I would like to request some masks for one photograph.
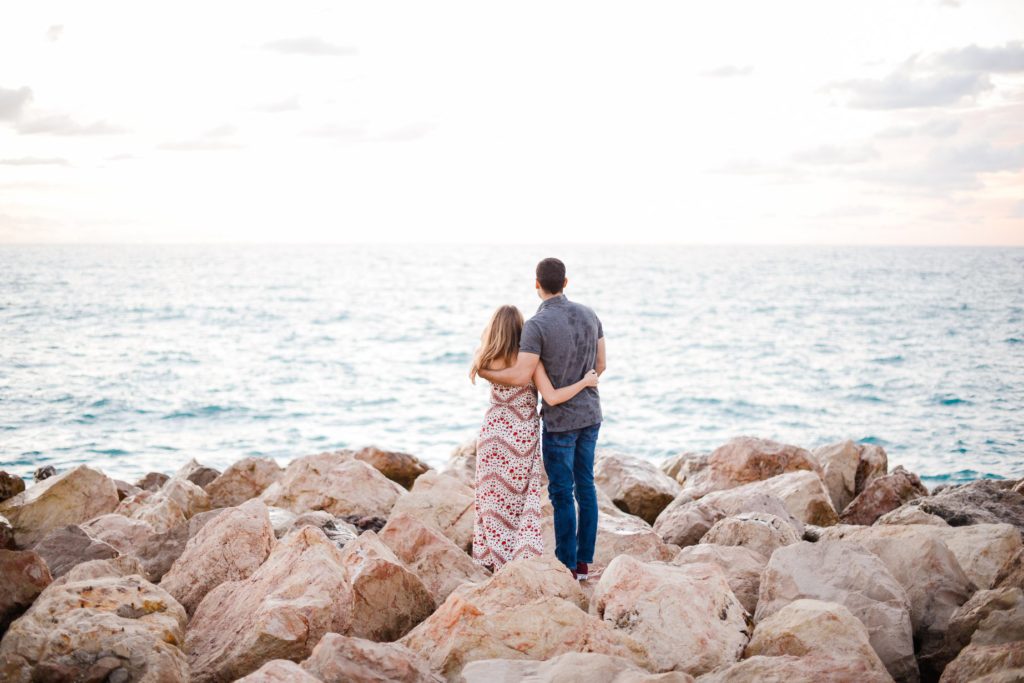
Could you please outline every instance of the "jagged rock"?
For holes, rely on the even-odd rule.
[[[34,472],[34,482],[38,483],[44,480],[57,475],[57,469],[52,465],[45,465],[37,468]]]
[[[234,683],[322,683],[322,679],[316,677],[308,673],[298,664],[290,660],[276,659],[268,662],[255,671],[239,679]]]
[[[26,487],[22,478],[16,475],[0,470],[0,502],[4,501],[24,491]]]
[[[9,521],[4,516],[0,515],[0,549],[16,549],[16,547],[13,528]]]
[[[466,683],[488,683],[519,681],[537,683],[693,683],[693,677],[681,671],[653,674],[638,667],[625,658],[589,652],[570,652],[542,662],[516,659],[490,659],[471,662],[462,670],[462,680]]]
[[[734,594],[746,610],[752,615],[756,607],[761,574],[767,562],[767,558],[754,550],[739,546],[725,546],[710,544],[701,544],[683,548],[671,562],[677,565],[707,563],[715,565],[721,570]]]
[[[1006,487],[1006,482],[982,479],[958,486],[946,488],[931,496],[913,501],[911,504],[919,506],[923,511],[943,518],[952,527],[986,523],[1006,523],[1014,525],[1019,531],[1024,532],[1024,493]]]
[[[699,683],[749,683],[753,682],[792,683],[820,683],[828,681],[866,683],[887,683],[893,680],[887,673],[877,674],[869,670],[869,665],[865,662],[847,658],[840,659],[831,657],[826,652],[800,657],[790,655],[776,656],[754,656],[725,668],[699,678]]]
[[[641,643],[648,651],[654,671],[682,670],[692,675],[699,675],[738,660],[749,637],[745,610],[733,594],[724,575],[716,566],[709,564],[672,565],[660,563],[645,563],[625,555],[614,559],[602,574],[591,601],[591,612],[615,628],[628,634]]]
[[[347,522],[342,518],[335,517],[326,511],[311,511],[297,516],[292,523],[288,533],[293,533],[303,526],[314,526],[320,529],[340,550],[349,542],[358,537],[359,531],[351,524]]]
[[[183,478],[171,478],[157,491],[144,490],[121,501],[116,507],[115,512],[131,518],[148,522],[156,532],[166,532],[185,522],[198,513],[210,510],[209,496],[199,487]]]
[[[378,534],[387,523],[387,518],[365,515],[343,515],[340,519],[354,528],[357,534],[361,534],[365,531],[373,531]]]
[[[757,491],[778,497],[790,514],[804,523],[819,526],[830,526],[839,521],[828,492],[819,476],[809,471],[799,470],[769,478],[752,485],[751,491]]]
[[[766,512],[783,518],[794,527],[798,534],[803,535],[804,523],[792,516],[778,497],[754,489],[759,482],[729,490],[711,493],[696,500],[688,500],[684,492],[661,513],[652,528],[664,541],[684,547],[698,543],[711,527],[721,519],[746,512]]]
[[[119,501],[142,490],[140,487],[134,485],[119,479],[113,479],[116,489]]]
[[[166,474],[157,472],[150,472],[136,482],[136,486],[144,490],[157,491],[170,479],[170,476]]]
[[[683,490],[695,499],[713,491],[729,489],[748,483],[767,479],[789,472],[805,470],[821,476],[821,469],[814,457],[805,449],[765,439],[745,436],[734,438],[711,453],[706,468],[695,473],[687,481]]]
[[[1005,561],[993,580],[993,588],[1010,587],[1015,587],[1024,589],[1024,548],[1018,550]]]
[[[373,467],[362,461],[353,459],[349,451],[325,453],[299,458],[289,464],[280,479],[269,486],[260,496],[268,505],[286,508],[297,514],[315,510],[325,510],[336,516],[354,514],[387,517],[396,501],[407,493],[402,487],[388,479]]]
[[[1022,547],[1021,534],[1016,528],[1008,524],[977,524],[964,527],[939,528],[944,541],[954,554],[966,574],[979,589],[987,589],[992,587],[1000,570]]]
[[[910,505],[904,505],[896,509],[886,513],[879,517],[873,525],[922,525],[949,526],[943,518],[925,512],[916,506]]]
[[[10,622],[17,618],[52,581],[52,577],[44,560],[35,551],[13,551],[0,549],[0,638],[2,636]]]
[[[51,585],[60,585],[70,582],[77,582],[92,579],[111,577],[118,578],[133,575],[144,576],[143,567],[137,558],[130,556],[119,556],[111,559],[92,560],[78,564],[60,577],[55,579]]]
[[[887,455],[882,447],[876,445],[855,443],[851,439],[815,449],[812,453],[822,467],[823,478],[836,511],[841,513],[857,495],[861,493],[869,482],[878,477],[886,474],[888,464]]]
[[[908,502],[917,498],[928,496],[928,492],[916,474],[906,471],[902,466],[898,466],[889,474],[881,476],[869,482],[864,489],[846,508],[840,517],[841,523],[852,524],[871,525],[884,514],[898,508]]]
[[[657,533],[644,521],[631,515],[610,516],[599,510],[597,537],[595,545],[594,566],[607,567],[614,558],[620,555],[628,555],[643,561],[670,561],[678,552],[678,547],[665,543]],[[545,537],[545,551],[554,552],[553,515],[552,511],[550,530],[550,543]]]
[[[284,508],[272,506],[268,506],[268,512],[274,532],[276,538],[281,538],[291,530],[295,521],[298,517],[298,515]],[[322,511],[313,511],[316,512],[324,512]],[[323,513],[328,515],[331,513]]]
[[[1008,640],[1024,640],[1024,636],[1019,635],[1019,629],[1024,627],[1024,592],[1019,588],[1004,588],[978,591],[952,615],[948,624],[942,649],[933,656],[935,667],[939,672],[966,647],[972,643],[976,632],[982,630],[977,644],[993,644],[992,632],[1004,631],[1010,636]]]
[[[99,559],[109,559],[118,556],[119,552],[112,546],[91,536],[79,525],[69,525],[54,529],[33,548],[46,562],[51,574],[55,578],[62,575],[81,562]]]
[[[471,488],[475,488],[476,460],[477,438],[473,437],[457,447],[453,452],[441,473],[451,477]]]
[[[201,464],[193,458],[179,469],[171,478],[179,478],[184,479],[192,483],[201,488],[204,488],[221,474],[219,471]]]
[[[1024,641],[1015,641],[989,645],[977,645],[973,643],[962,651],[943,673],[940,683],[1011,683],[1024,680]]]
[[[663,472],[675,480],[681,485],[685,485],[688,480],[699,472],[707,468],[710,454],[704,453],[684,452],[667,458],[661,463],[660,468]]]
[[[715,544],[723,546],[739,546],[748,548],[767,558],[779,547],[799,542],[800,538],[796,533],[792,526],[781,518],[764,512],[749,512],[725,518],[717,522],[701,539],[700,544]]]
[[[238,507],[229,508],[206,525],[187,542],[184,550],[161,580],[160,586],[169,592],[191,615],[209,591],[224,582],[244,579],[252,575],[268,556],[276,543],[265,504],[257,499],[246,502]]]
[[[418,477],[430,469],[429,465],[425,464],[413,455],[397,452],[384,451],[372,446],[360,450],[355,453],[354,458],[366,462],[374,467],[389,479],[399,484],[408,490],[412,488],[413,484]]]
[[[342,565],[342,552],[315,527],[306,526],[276,545],[267,559],[247,580],[223,582],[208,593],[195,610],[185,641],[193,681],[197,683],[234,680],[255,670],[271,659],[301,659],[309,655],[314,645],[326,632],[346,632],[350,627],[348,605],[352,598]]]
[[[662,472],[653,464],[639,458],[612,452],[600,451],[594,467],[594,476],[595,484],[604,491],[621,510],[639,517],[652,525],[658,515],[673,500],[680,490],[678,482]]]
[[[450,476],[429,471],[417,478],[410,492],[399,499],[392,510],[392,514],[409,513],[439,530],[463,550],[468,550],[471,545],[475,515],[473,489]]]
[[[168,593],[135,575],[91,578],[74,581],[54,582],[41,593],[26,613],[11,625],[0,644],[0,670],[12,680],[71,681],[150,681],[185,682],[190,679],[186,658],[178,646],[183,638],[187,617],[184,610]]]
[[[480,566],[441,532],[408,513],[393,514],[378,536],[409,569],[418,576],[430,592],[436,604],[440,605],[456,587],[464,583],[483,581],[489,577],[489,573]]]
[[[83,522],[93,517],[113,511],[118,504],[116,489],[113,481],[97,470],[81,465],[58,475],[51,477],[0,503],[0,514],[8,519],[14,531],[15,544],[23,548],[32,546],[53,529],[61,526]]]
[[[432,672],[426,660],[399,643],[379,643],[360,638],[350,637],[335,633],[328,633],[317,644],[309,658],[302,663],[302,669],[321,681],[332,683],[440,683],[443,679]]]
[[[281,478],[284,471],[273,459],[260,457],[247,457],[232,464],[216,478],[205,486],[212,507],[234,507],[260,495],[270,485]]]
[[[845,605],[867,628],[870,642],[891,675],[898,681],[917,681],[919,675],[914,653],[910,604],[906,591],[877,556],[853,542],[822,540],[816,543],[802,542],[782,547],[775,551],[762,574],[758,604],[754,619],[758,623],[778,612],[786,605],[802,597]]]

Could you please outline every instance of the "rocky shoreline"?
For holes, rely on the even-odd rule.
[[[371,448],[300,456],[282,468],[270,459],[246,458],[220,472],[192,461],[173,474],[152,473],[131,485],[84,465],[47,476],[29,486],[0,471],[0,681],[34,681],[409,681],[702,681],[1024,681],[1024,480],[984,480],[927,491],[915,474],[889,465],[883,448],[846,441],[815,450],[742,436],[707,454],[683,453],[657,465],[627,455],[600,451],[595,470],[601,508],[595,574],[580,584],[553,557],[551,509],[545,506],[545,556],[512,562],[493,575],[471,561],[475,443],[460,446],[440,473],[410,455]]]

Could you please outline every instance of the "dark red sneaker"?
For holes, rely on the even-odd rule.
[[[577,571],[575,570],[570,570],[574,579],[578,579]]]
[[[588,579],[589,575],[589,569],[588,564],[581,562],[577,564],[577,569],[573,572],[574,576],[579,580],[584,580]]]

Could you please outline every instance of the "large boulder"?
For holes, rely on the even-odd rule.
[[[143,490],[156,491],[160,489],[171,477],[167,474],[159,472],[150,472],[135,482],[135,486]]]
[[[786,520],[801,537],[804,531],[804,523],[792,515],[779,497],[755,489],[759,482],[729,490],[715,492],[691,501],[684,492],[661,513],[653,526],[653,530],[661,536],[664,541],[684,547],[698,543],[714,524],[727,517],[748,512],[764,512],[775,515]]]
[[[211,507],[235,507],[250,499],[258,496],[268,487],[283,476],[284,471],[273,459],[260,457],[247,457],[232,464],[204,487],[210,499]]]
[[[428,662],[418,654],[398,643],[381,643],[329,632],[319,641],[309,657],[301,665],[302,670],[311,674],[318,680],[331,683],[440,683],[443,679],[431,671]]]
[[[815,543],[803,542],[782,547],[775,551],[762,574],[758,604],[754,618],[759,623],[776,613],[793,601],[805,598],[838,603],[850,610],[867,628],[870,642],[891,675],[898,681],[917,681],[919,675],[914,653],[912,621],[910,615],[910,603],[906,591],[878,557],[863,547],[848,541],[821,540]]]
[[[869,482],[878,477],[886,474],[888,463],[887,454],[880,445],[856,443],[850,439],[842,442],[831,444],[815,449],[812,453],[822,467],[823,478],[836,511],[841,513],[857,495],[861,493]]]
[[[764,512],[749,512],[722,519],[715,524],[700,541],[701,544],[714,544],[722,546],[739,546],[748,548],[767,558],[779,547],[795,543],[801,540],[792,526],[781,518]]]
[[[607,567],[614,558],[620,555],[628,555],[644,561],[669,561],[678,553],[678,548],[663,541],[645,521],[631,515],[611,515],[599,510],[594,560],[593,564],[598,567]],[[545,537],[545,551],[554,554],[553,516],[550,525],[550,540]]]
[[[0,549],[0,636],[1,638],[9,623],[19,616],[52,581],[52,577],[44,560],[35,551],[15,551]]]
[[[1004,562],[993,580],[993,588],[1008,587],[1015,587],[1024,589],[1024,548],[1019,549]]]
[[[892,682],[892,677],[887,674],[875,674],[866,662],[848,658],[834,658],[826,652],[800,657],[791,655],[775,656],[758,655],[742,660],[731,666],[700,677],[700,683],[749,683],[753,682],[790,683],[854,682],[859,683],[875,683]]]
[[[302,457],[291,462],[280,479],[269,486],[260,496],[269,505],[286,508],[297,514],[314,510],[325,510],[336,516],[353,515],[367,515],[387,517],[395,503],[406,493],[402,487],[388,479],[372,466],[360,460],[354,460],[349,452],[341,451]]]
[[[685,485],[688,480],[707,468],[710,454],[706,453],[684,452],[669,457],[662,461],[659,469],[682,485]]]
[[[590,652],[570,652],[544,661],[501,659],[478,660],[467,665],[462,672],[462,680],[466,683],[488,683],[520,681],[536,683],[693,683],[694,678],[688,674],[678,671],[654,674],[638,667],[627,659],[609,655]]]
[[[475,501],[473,489],[448,475],[428,471],[416,479],[411,491],[399,499],[392,510],[392,514],[407,513],[417,517],[425,523],[437,529],[455,543],[460,548],[468,552],[472,541],[475,512]]]
[[[671,562],[677,565],[709,563],[715,565],[721,570],[734,594],[746,610],[752,615],[756,609],[761,574],[769,558],[747,547],[735,546],[726,546],[703,543],[699,545],[683,548]]]
[[[918,525],[949,526],[943,518],[925,512],[916,506],[907,504],[882,515],[875,520],[874,525]]]
[[[246,580],[223,582],[208,593],[195,610],[185,641],[193,681],[229,681],[252,672],[271,659],[301,660],[309,655],[314,645],[326,632],[345,632],[352,626],[348,621],[351,592],[345,580],[342,552],[315,527],[305,526],[276,545],[264,563]]]
[[[736,661],[740,656],[749,637],[745,610],[732,592],[724,575],[716,566],[709,564],[672,565],[661,563],[646,563],[625,555],[614,559],[603,573],[593,595],[590,611],[610,625],[630,635],[648,650],[653,671],[681,670],[692,675],[699,675]]]
[[[477,438],[473,437],[455,448],[441,474],[447,475],[472,488],[475,487],[476,463]]]
[[[839,520],[845,524],[871,525],[880,517],[914,499],[928,496],[928,492],[917,475],[906,470],[901,466],[897,466],[891,473],[875,478],[866,485],[864,489],[845,509]]]
[[[124,499],[117,505],[115,512],[150,524],[156,532],[166,532],[187,521],[197,514],[211,509],[209,498],[203,489],[184,478],[172,477],[157,491],[143,490]]]
[[[964,649],[946,669],[940,679],[941,683],[1015,683],[1024,680],[1024,640],[985,645],[973,643]]]
[[[743,436],[734,438],[711,453],[708,459],[706,468],[696,473],[687,480],[684,489],[695,499],[713,491],[732,488],[752,482],[768,479],[784,473],[804,470],[820,475],[821,468],[810,452],[802,448],[756,437]]]
[[[772,477],[751,485],[751,492],[759,492],[774,496],[780,499],[788,512],[803,523],[819,526],[829,526],[836,523],[838,518],[827,490],[819,476],[810,471],[799,470]]]
[[[92,537],[79,525],[68,525],[51,530],[33,549],[47,562],[51,575],[55,578],[64,574],[74,566],[82,562],[99,559],[109,559],[119,555],[119,551],[106,542]]]
[[[1020,635],[1020,629],[1024,627],[1024,591],[1018,588],[1000,588],[1002,589],[982,590],[977,592],[953,614],[949,620],[942,649],[934,656],[935,668],[940,671],[966,647],[974,641],[975,634],[980,631],[977,644],[991,644],[999,639],[993,638],[994,634],[1006,633],[1010,640],[1024,640],[1024,635]]]
[[[103,578],[117,578],[135,575],[141,577],[145,575],[141,564],[137,558],[122,555],[115,558],[108,559],[92,560],[78,564],[62,576],[55,579],[51,585],[60,585],[70,582],[77,582],[90,579]]]
[[[15,681],[157,681],[175,683],[189,681],[189,671],[185,655],[178,647],[184,637],[187,616],[183,608],[165,591],[136,575],[91,577],[53,583],[41,593],[26,613],[12,624],[0,644],[0,671]]]
[[[490,574],[438,530],[410,514],[405,512],[392,515],[385,527],[380,531],[379,537],[409,569],[417,575],[430,592],[437,605],[441,604],[455,588],[464,583],[486,580]]]
[[[265,504],[257,499],[249,501],[238,507],[230,508],[207,524],[187,543],[184,550],[161,580],[160,585],[177,599],[189,614],[193,613],[200,602],[210,590],[227,581],[241,580],[251,576],[269,555],[275,543],[273,532]]]
[[[411,489],[416,479],[431,467],[412,455],[406,453],[386,451],[371,446],[361,449],[354,454],[354,458],[366,462],[374,467],[389,479],[401,485],[406,489]]]
[[[26,487],[22,478],[16,475],[0,470],[0,502],[4,501],[24,491]]]
[[[322,683],[322,680],[305,671],[300,665],[290,660],[276,659],[267,662],[256,670],[249,674],[236,680],[235,683]]]
[[[680,491],[680,486],[676,481],[661,471],[651,462],[635,457],[607,451],[600,451],[594,466],[594,483],[605,492],[613,501],[615,505],[625,512],[638,516],[650,524],[654,523],[658,515],[675,497]]]
[[[320,529],[338,548],[343,548],[351,541],[358,537],[360,531],[354,526],[342,518],[334,516],[328,512],[320,510],[308,512],[295,516],[287,532],[281,536],[296,532],[302,526],[314,526]]]
[[[220,475],[220,471],[201,464],[193,458],[179,468],[172,478],[179,478],[184,479],[203,489]]]
[[[939,528],[943,540],[954,554],[966,574],[979,589],[992,588],[1001,569],[1022,547],[1021,535],[1017,528],[1009,524],[976,524],[971,526]]]
[[[77,524],[114,510],[118,504],[117,490],[112,480],[102,473],[85,465],[80,465],[61,474],[49,478],[0,503],[0,515],[5,516],[13,528],[15,543],[20,547],[30,547],[40,540],[52,529],[69,524]]]
[[[918,506],[926,512],[943,518],[950,526],[961,526],[985,523],[1010,523],[1024,534],[1024,493],[1004,485],[1008,483],[994,480],[977,480],[966,484],[946,488],[929,497],[916,500],[911,503]]]

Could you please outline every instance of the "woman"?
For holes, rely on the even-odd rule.
[[[565,402],[587,387],[598,386],[598,374],[591,369],[583,379],[570,386],[554,389],[542,363],[538,363],[531,384],[524,387],[492,385],[489,408],[478,437],[477,450],[473,560],[493,571],[517,557],[539,555],[544,551],[540,525],[542,476],[542,462],[540,450],[540,420],[537,410],[537,390],[550,406]],[[516,307],[505,305],[497,309],[484,331],[470,373],[473,383],[480,369],[499,370],[516,364],[524,318]]]

